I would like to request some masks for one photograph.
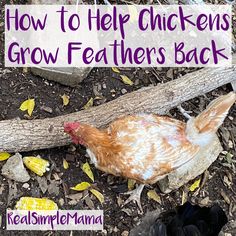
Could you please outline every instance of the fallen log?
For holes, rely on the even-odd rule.
[[[63,132],[63,122],[78,120],[82,122],[91,124],[97,127],[103,127],[118,117],[124,115],[142,112],[164,114],[170,109],[178,105],[183,102],[213,90],[218,87],[236,80],[236,66],[229,68],[208,68],[187,74],[180,78],[164,84],[160,84],[154,87],[150,87],[141,89],[123,96],[115,100],[93,108],[66,115],[53,118],[30,120],[8,120],[0,121],[0,152],[6,151],[9,152],[18,152],[35,150],[55,147],[67,145],[70,143],[70,138]]]

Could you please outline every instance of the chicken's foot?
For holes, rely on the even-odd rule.
[[[188,114],[193,113],[191,111],[187,111],[183,108],[182,107],[180,104],[179,106],[177,106],[178,109],[182,114],[185,118],[189,119],[192,117]]]
[[[131,196],[125,201],[125,204],[124,202],[123,206],[127,204],[132,201],[136,202],[139,208],[141,213],[143,213],[143,211],[141,203],[141,194],[145,185],[144,184],[140,184],[137,188],[131,191],[129,191],[125,193],[122,194],[129,195]]]

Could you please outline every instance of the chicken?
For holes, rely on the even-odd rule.
[[[180,206],[175,209],[159,214],[158,211],[150,212],[145,216],[140,225],[131,230],[130,236],[192,236],[217,236],[220,232],[222,228],[228,221],[227,217],[221,207],[214,205],[211,207],[202,207],[186,202],[184,205]]]
[[[223,122],[230,108],[234,103],[236,99],[236,94],[232,92],[214,100],[204,111],[195,118],[190,117],[187,123],[165,116],[161,116],[150,114],[139,114],[122,117],[113,122],[105,129],[98,129],[90,125],[77,122],[64,123],[64,130],[71,136],[73,143],[84,145],[91,160],[97,168],[107,173],[135,180],[142,184],[131,192],[127,193],[132,195],[126,200],[125,204],[133,200],[137,202],[138,206],[142,210],[140,199],[141,194],[145,184],[153,184],[166,176],[167,174],[181,166],[187,164],[199,151],[203,147],[211,143],[216,131]]]

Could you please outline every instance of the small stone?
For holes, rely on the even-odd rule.
[[[107,229],[106,231],[105,229],[101,231],[102,235],[105,236],[108,234]]]
[[[63,200],[65,199],[61,198],[59,199],[59,203],[62,207],[63,206],[65,201]]]
[[[119,231],[119,229],[115,226],[113,230],[114,233],[115,231],[115,233]]]
[[[228,143],[229,148],[233,149],[231,148],[233,148],[233,143],[230,139]]]
[[[57,112],[55,113],[60,113],[61,112],[59,108],[57,106],[55,110]]]
[[[72,200],[67,203],[72,206],[77,205],[77,201],[76,200]]]
[[[103,89],[106,89],[107,87],[105,83],[103,83],[102,86]]]
[[[2,175],[9,179],[12,179],[19,182],[26,182],[30,180],[30,177],[23,164],[22,157],[19,153],[16,153],[16,154],[9,158],[2,168]]]
[[[101,91],[102,87],[103,86],[99,83],[98,85],[97,83],[97,90],[100,91]]]
[[[139,79],[136,79],[134,82],[135,87],[136,86],[139,85],[140,82]]]
[[[129,234],[129,232],[127,231],[123,231],[121,234],[121,236],[128,236]]]
[[[174,78],[173,69],[169,69],[167,72],[166,77],[167,75],[167,78],[173,79]]]
[[[41,106],[41,110],[46,112],[51,113],[53,112],[52,108],[45,106]]]
[[[110,90],[111,93],[115,93],[116,92],[115,89]]]
[[[123,94],[127,93],[127,91],[124,87],[121,91],[122,95]]]
[[[209,197],[207,197],[203,198],[202,200],[200,200],[199,204],[203,206],[207,206],[208,205],[210,200],[209,201]]]
[[[27,189],[31,186],[27,183],[24,183],[22,186],[23,188]]]
[[[101,95],[100,92],[102,88],[101,84],[97,84],[93,86],[93,92],[95,96],[100,96]]]

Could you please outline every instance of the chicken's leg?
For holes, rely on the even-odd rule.
[[[131,195],[130,196],[125,202],[123,205],[123,206],[127,204],[132,201],[136,202],[139,208],[141,213],[143,213],[143,211],[141,203],[141,194],[145,185],[144,184],[140,184],[137,188],[131,191],[124,193],[123,194]]]

